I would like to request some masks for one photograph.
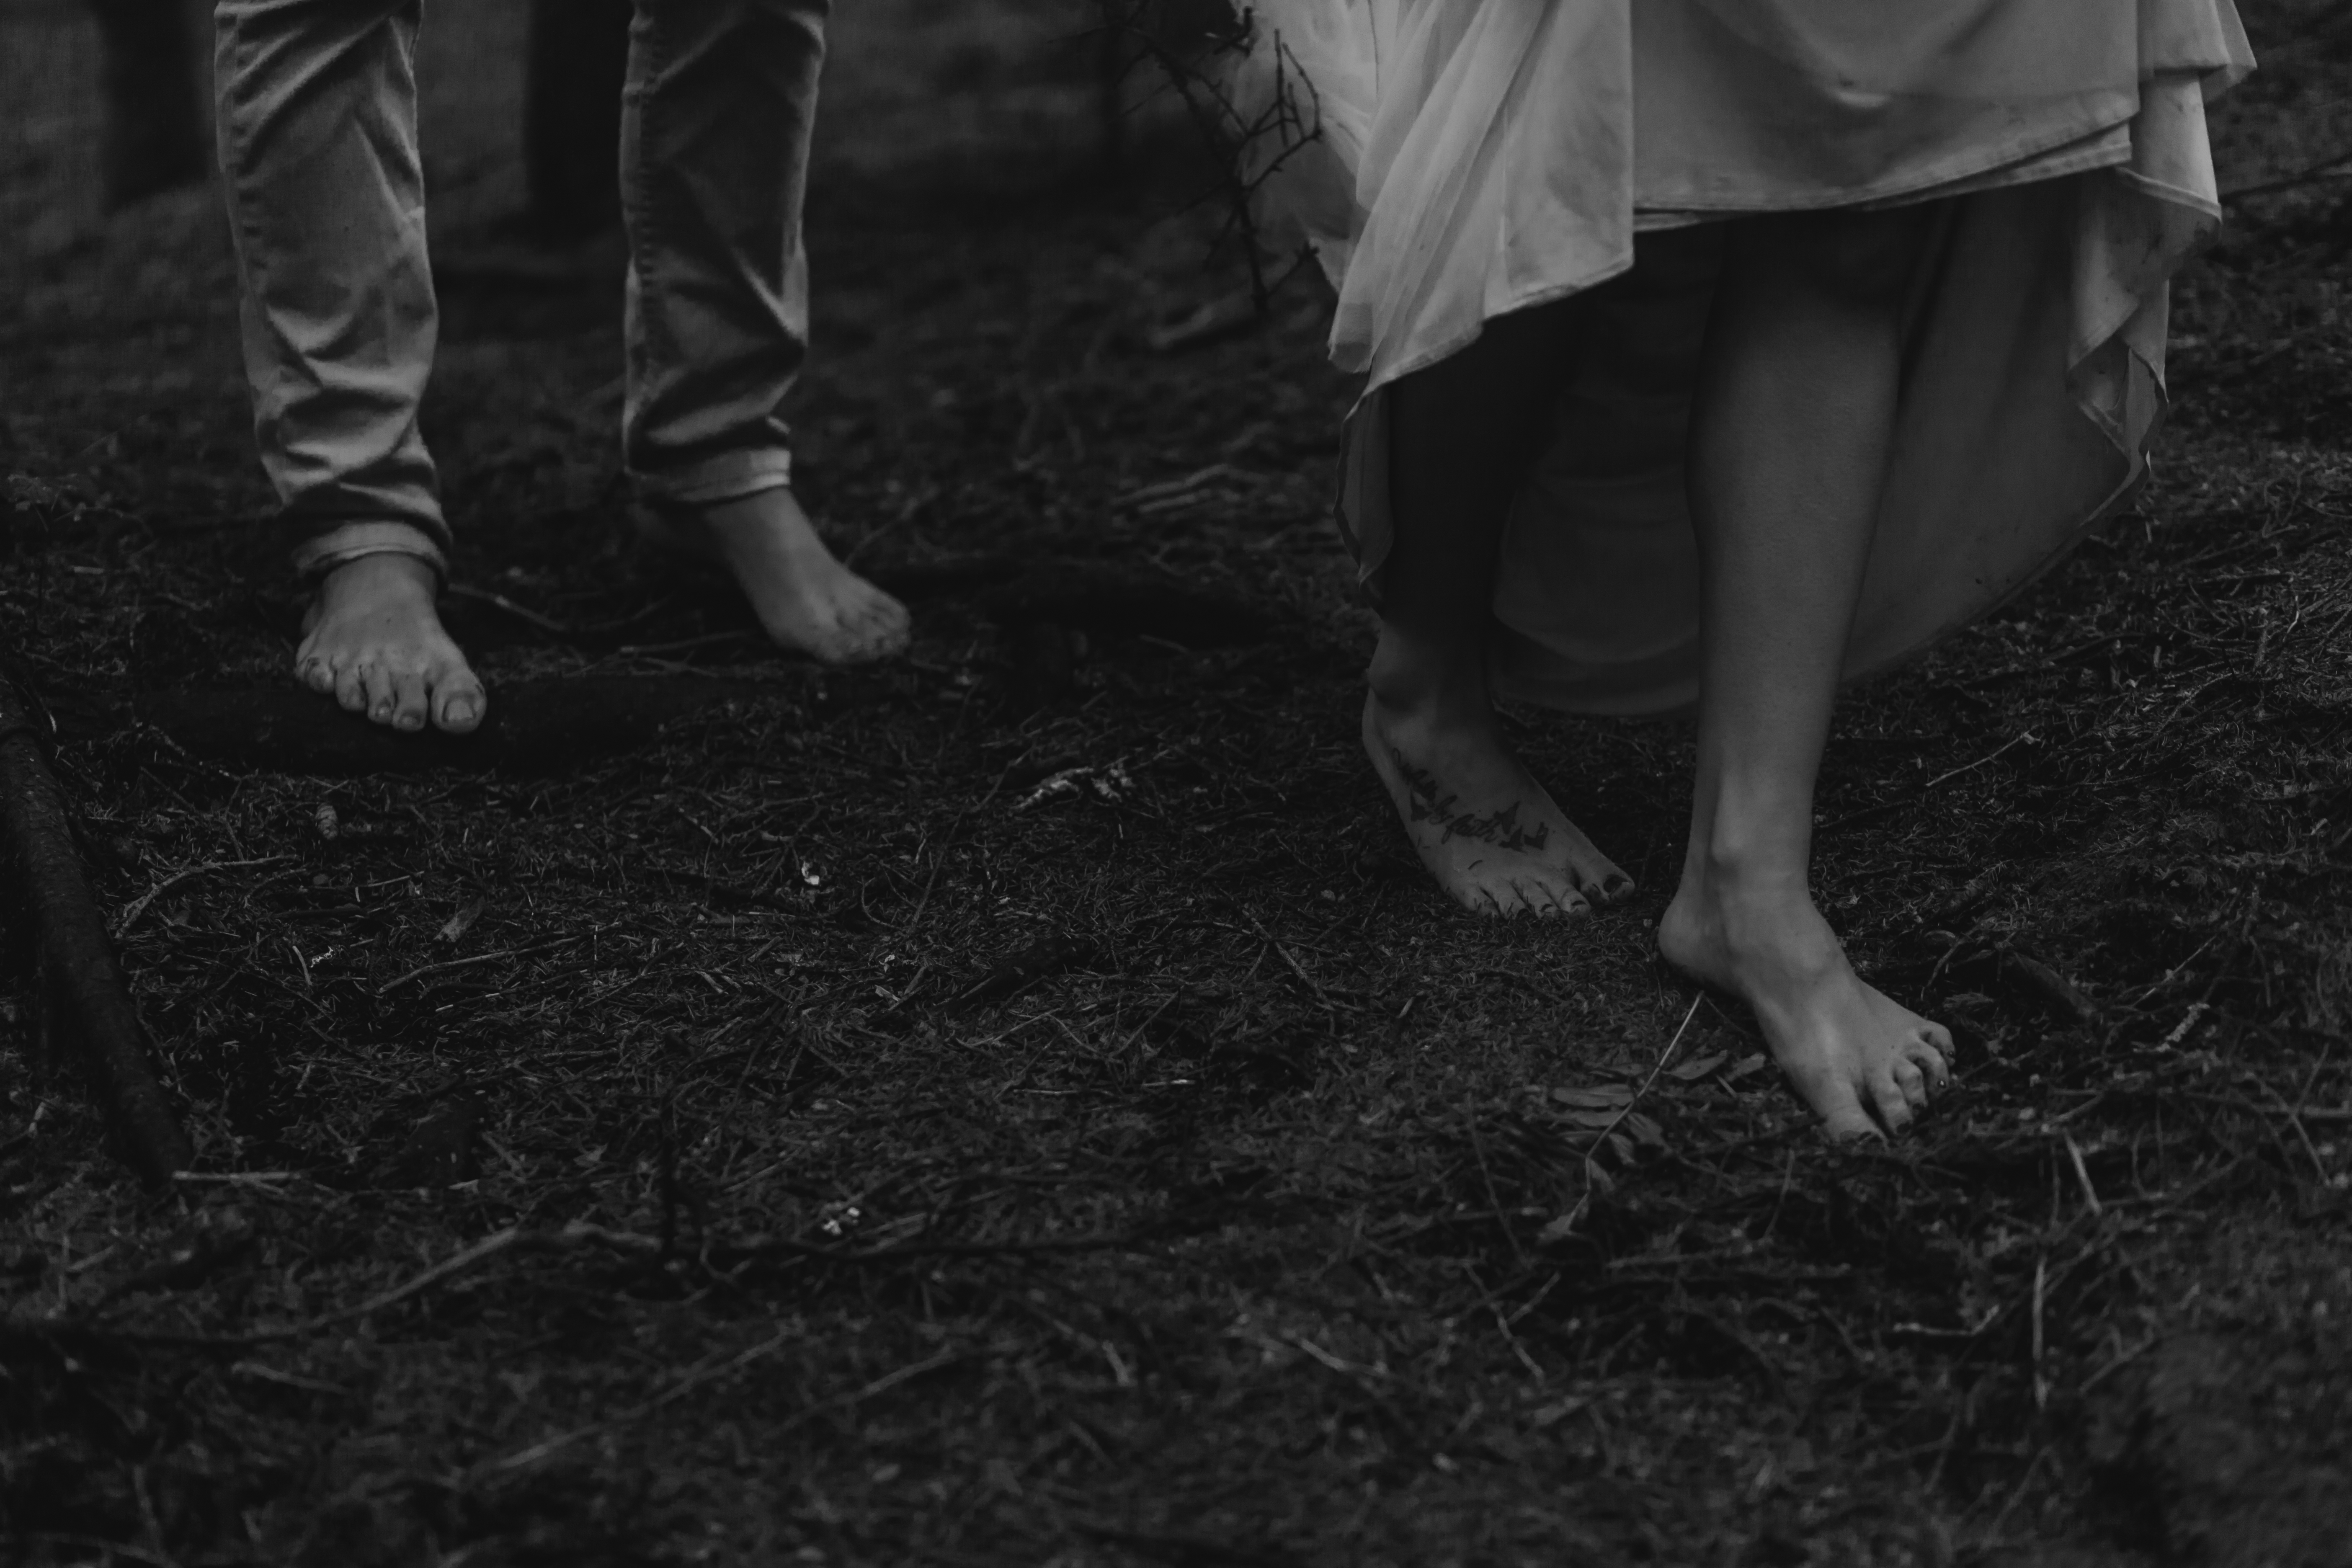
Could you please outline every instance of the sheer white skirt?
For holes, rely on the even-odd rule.
[[[2253,63],[2229,0],[1256,0],[1258,42],[1238,84],[1245,114],[1283,93],[1316,137],[1284,153],[1261,139],[1270,216],[1308,240],[1338,292],[1331,355],[1369,380],[1349,427],[1339,516],[1374,599],[1391,538],[1387,386],[1473,341],[1490,318],[1592,288],[1633,268],[1636,233],[1752,213],[1949,200],[1912,294],[1895,447],[1846,670],[1858,677],[1913,653],[2018,592],[2140,481],[2161,413],[2169,278],[2220,222],[2202,105]],[[1631,712],[1678,707],[1696,697],[1699,613],[1696,547],[1684,498],[1684,435],[1713,285],[1703,246],[1680,247],[1675,276],[1637,277],[1604,296],[1555,414],[1554,437],[1514,505],[1496,586],[1493,674],[1503,694],[1574,710]]]

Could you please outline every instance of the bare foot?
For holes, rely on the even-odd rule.
[[[1620,900],[1633,890],[1632,879],[1599,852],[1504,746],[1490,718],[1451,723],[1437,705],[1390,704],[1369,692],[1362,720],[1362,743],[1423,865],[1445,891],[1474,911],[1507,915],[1529,910],[1542,915],[1589,913],[1592,904]]]
[[[1801,881],[1791,887],[1745,887],[1738,874],[1687,868],[1661,925],[1658,944],[1666,960],[1698,980],[1739,996],[1753,1008],[1772,1055],[1832,1136],[1848,1139],[1899,1130],[1949,1080],[1950,1036],[1943,1026],[1913,1014],[1860,979]]]
[[[435,602],[436,577],[429,564],[412,556],[386,553],[364,556],[335,568],[322,579],[304,621],[304,637],[295,656],[296,676],[315,692],[333,696],[345,710],[402,731],[417,731],[428,722],[453,734],[474,731],[488,707],[484,688],[438,618]]]
[[[709,507],[697,518],[662,513],[657,523],[668,544],[723,565],[744,592],[768,635],[779,646],[835,666],[869,662],[903,653],[908,643],[910,618],[901,603],[843,565],[825,546],[789,488],[777,487]]]

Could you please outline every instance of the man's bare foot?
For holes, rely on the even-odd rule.
[[[1528,910],[1541,915],[1589,913],[1592,904],[1617,901],[1633,890],[1630,878],[1599,852],[1504,746],[1490,718],[1453,722],[1438,704],[1391,704],[1369,691],[1361,725],[1364,748],[1422,861],[1445,891],[1474,911],[1507,915]]]
[[[673,510],[660,514],[659,525],[667,543],[725,567],[747,596],[767,634],[779,646],[835,666],[869,662],[901,654],[908,644],[910,619],[903,605],[841,563],[823,542],[789,487],[776,487],[711,506],[697,517]]]
[[[304,621],[304,637],[295,656],[295,673],[312,690],[333,697],[346,710],[402,731],[417,731],[428,722],[454,734],[477,729],[488,706],[484,688],[439,620],[435,604],[436,576],[429,563],[412,556],[385,552],[362,557],[334,568],[322,578]]]
[[[1696,854],[1658,930],[1659,948],[1668,962],[1704,983],[1737,995],[1751,1005],[1774,1058],[1833,1137],[1850,1138],[1899,1130],[1949,1080],[1950,1036],[1943,1026],[1911,1013],[1861,980],[1802,884],[1758,887],[1737,873],[1699,869]]]

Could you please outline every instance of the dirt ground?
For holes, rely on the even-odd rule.
[[[2247,0],[2266,69],[2215,111],[2231,231],[2178,292],[2175,417],[2154,486],[2027,599],[1849,699],[1826,764],[1820,886],[1865,971],[1957,1030],[1959,1088],[1891,1147],[1828,1148],[1759,1057],[1751,1022],[1699,1004],[1652,958],[1691,767],[1685,724],[1522,718],[1519,743],[1643,888],[1631,908],[1572,927],[1473,921],[1413,872],[1352,739],[1368,624],[1324,510],[1347,384],[1320,363],[1323,298],[1297,280],[1254,331],[1168,349],[1166,329],[1243,289],[1202,158],[1148,136],[1129,178],[1099,179],[1085,75],[1035,10],[1016,39],[979,7],[871,0],[844,16],[813,212],[817,358],[795,411],[812,500],[833,537],[917,608],[912,657],[846,674],[771,658],[727,595],[639,558],[616,489],[617,318],[609,275],[555,283],[517,266],[478,200],[444,225],[448,336],[427,419],[465,551],[451,616],[519,724],[572,691],[621,692],[610,735],[557,722],[492,768],[298,772],[173,726],[206,690],[278,690],[299,608],[270,547],[236,359],[231,268],[208,195],[157,201],[43,257],[0,341],[0,652],[58,721],[54,756],[201,1172],[160,1201],[129,1178],[71,1074],[37,1061],[26,996],[0,1016],[0,1535],[25,1563],[1465,1564],[2344,1564],[2352,1543],[2352,32],[2331,0]]]

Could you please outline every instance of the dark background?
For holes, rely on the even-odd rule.
[[[1821,889],[1865,971],[1957,1028],[1960,1088],[1892,1148],[1824,1149],[1738,1017],[1698,1003],[1651,959],[1690,769],[1683,724],[1523,717],[1517,742],[1643,889],[1631,908],[1572,928],[1472,921],[1409,868],[1352,739],[1367,619],[1323,511],[1348,385],[1320,364],[1325,300],[1301,276],[1256,316],[1217,176],[1163,88],[1139,78],[1117,175],[1107,174],[1099,51],[1079,7],[866,0],[843,7],[812,205],[816,352],[794,415],[820,524],[917,611],[911,657],[883,669],[826,673],[770,656],[729,594],[638,558],[616,496],[617,282],[610,240],[553,238],[527,178],[524,5],[442,4],[426,33],[426,136],[448,332],[426,417],[462,542],[449,613],[506,711],[542,723],[533,754],[394,772],[195,721],[278,700],[300,607],[266,540],[217,205],[200,184],[110,205],[95,24],[80,7],[15,0],[0,20],[0,654],[57,722],[51,752],[203,1179],[143,1195],[17,992],[0,1018],[0,1539],[43,1563],[1326,1564],[2344,1563],[2352,1394],[2352,921],[2342,895],[2352,823],[2352,326],[2346,320],[2352,36],[2336,4],[2249,4],[2265,69],[2214,111],[2231,230],[2177,291],[2173,424],[2151,489],[2029,597],[1849,700],[1824,771]]]

